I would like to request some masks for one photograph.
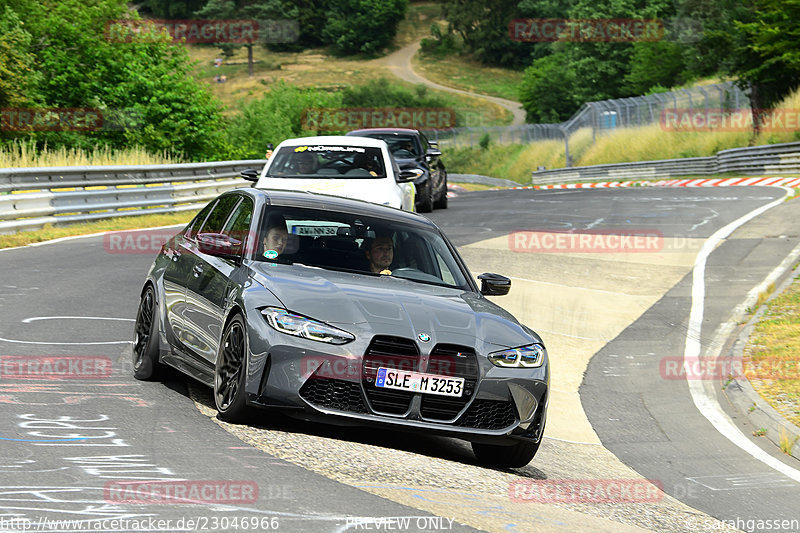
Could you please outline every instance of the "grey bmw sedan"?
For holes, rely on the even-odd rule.
[[[423,216],[365,202],[311,193],[242,188],[222,194],[203,209],[189,224],[163,246],[144,282],[136,321],[133,351],[134,376],[139,379],[157,379],[168,365],[213,388],[219,419],[243,422],[254,416],[252,408],[279,409],[298,418],[340,424],[368,425],[435,434],[469,440],[478,459],[487,464],[514,468],[527,464],[537,452],[545,427],[549,382],[548,354],[540,337],[486,297],[507,294],[511,284],[509,278],[488,272],[474,279],[458,253],[439,228]]]

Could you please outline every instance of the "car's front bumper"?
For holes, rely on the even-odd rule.
[[[530,369],[494,367],[484,355],[472,354],[475,364],[470,372],[464,372],[465,365],[460,363],[453,366],[451,375],[465,378],[466,392],[459,398],[377,388],[366,369],[370,365],[385,366],[387,359],[375,361],[370,351],[372,344],[362,350],[350,345],[340,346],[322,345],[323,353],[318,342],[297,339],[291,344],[272,344],[264,351],[254,351],[252,343],[246,388],[249,403],[259,406],[285,409],[292,416],[323,421],[334,424],[391,426],[395,428],[450,436],[477,442],[512,442],[522,439],[536,442],[541,438],[545,422],[548,399],[549,373],[546,361],[542,367]],[[415,355],[421,361],[441,357],[436,345],[429,352]]]

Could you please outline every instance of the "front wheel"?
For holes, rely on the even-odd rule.
[[[231,422],[241,421],[246,417],[245,382],[247,347],[246,326],[242,315],[237,314],[231,320],[225,329],[220,345],[215,366],[214,397],[219,419]]]
[[[448,196],[447,177],[445,173],[442,193],[439,199],[436,200],[434,204],[434,208],[439,209],[446,209],[448,205]]]
[[[433,195],[433,187],[430,178],[418,192],[420,199],[419,203],[417,205],[417,211],[421,213],[428,213],[433,211],[434,204]]]
[[[158,342],[159,333],[157,308],[155,295],[155,291],[152,285],[148,285],[141,298],[136,320],[132,353],[133,374],[136,379],[143,380],[153,380],[158,378],[163,370],[163,366],[158,360],[159,347]]]
[[[524,441],[508,446],[477,443],[473,442],[472,445],[473,452],[478,460],[485,465],[508,468],[517,468],[526,466],[533,458],[536,454],[541,443],[541,439],[535,443]]]

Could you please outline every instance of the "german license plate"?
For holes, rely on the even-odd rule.
[[[428,394],[459,397],[463,395],[464,379],[460,378],[429,374],[425,374],[380,367],[377,372],[376,387],[395,389]]]

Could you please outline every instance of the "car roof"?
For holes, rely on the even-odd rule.
[[[279,146],[321,145],[332,144],[337,144],[341,145],[365,147],[380,147],[384,146],[384,141],[379,139],[373,139],[364,137],[342,136],[316,136],[312,137],[303,137],[284,140]]]
[[[432,221],[419,214],[365,201],[312,192],[270,189],[260,189],[244,187],[232,192],[244,193],[258,202],[276,206],[281,206],[320,209],[336,212],[343,212],[358,213],[367,216],[377,217],[394,221],[425,226],[434,229],[439,229]]]
[[[366,128],[368,129],[352,130],[354,131],[347,132],[346,136],[356,136],[360,134],[369,133],[392,133],[413,134],[417,134],[420,132],[414,129],[400,128]]]

